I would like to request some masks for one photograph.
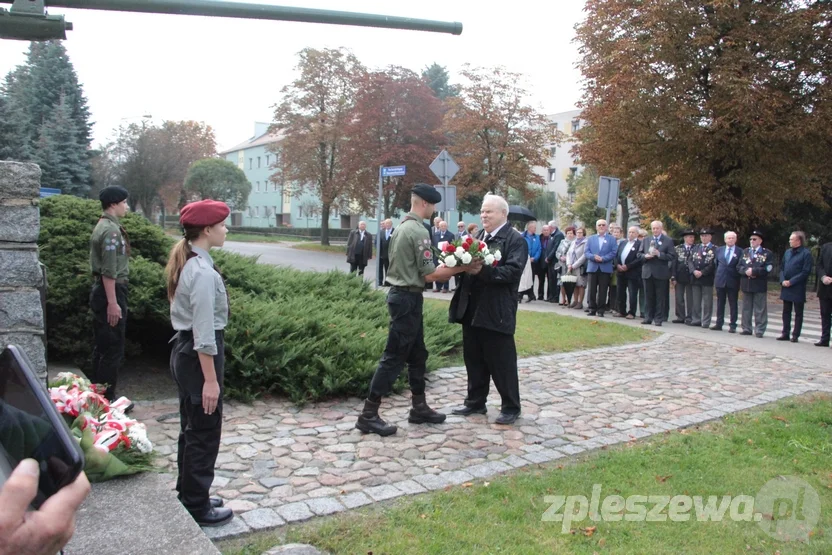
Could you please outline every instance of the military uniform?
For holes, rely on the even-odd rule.
[[[126,233],[116,217],[105,212],[99,220],[93,231],[90,241],[90,266],[95,280],[90,295],[90,305],[94,318],[94,336],[93,363],[90,379],[95,383],[107,384],[105,396],[110,401],[115,399],[119,370],[124,357],[126,326],[128,307],[129,241]],[[121,311],[121,317],[115,327],[109,324],[107,316],[108,300],[102,277],[114,279],[116,299]]]
[[[366,433],[372,432],[382,435],[389,435],[396,432],[396,427],[385,422],[378,416],[378,410],[382,397],[390,393],[406,362],[413,404],[409,419],[411,423],[439,423],[445,421],[445,416],[429,409],[425,401],[425,378],[428,353],[424,342],[423,319],[423,293],[425,286],[425,277],[436,271],[430,234],[423,224],[422,218],[417,213],[409,212],[390,239],[389,252],[390,263],[386,280],[391,286],[387,298],[388,311],[390,316],[388,337],[385,349],[370,384],[369,392],[363,411],[356,424],[356,428]],[[433,188],[426,185],[417,185],[412,191],[427,201],[435,204],[442,198]]]
[[[743,293],[741,326],[743,335],[752,335],[752,314],[755,323],[754,334],[761,338],[766,331],[767,323],[767,306],[768,274],[772,270],[774,257],[772,251],[760,246],[745,248],[737,267],[740,277],[740,289]],[[752,270],[751,278],[745,274],[748,269]],[[761,234],[755,231],[751,234],[763,238]]]
[[[675,283],[675,311],[676,317],[672,323],[680,323],[691,324],[693,320],[692,310],[693,308],[693,260],[694,246],[683,243],[675,247],[676,257],[671,268],[671,278]],[[689,235],[696,235],[692,230],[687,230],[682,237]]]
[[[702,275],[697,278],[694,274],[692,278],[693,300],[692,320],[691,325],[709,328],[712,316],[714,279],[716,264],[716,247],[713,243],[699,244],[693,248],[692,265],[694,271],[699,271]],[[711,231],[703,229],[699,235],[711,235]]]

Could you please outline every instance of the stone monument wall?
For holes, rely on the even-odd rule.
[[[0,161],[0,345],[16,344],[25,352],[42,380],[46,380],[45,327],[41,291],[44,284],[43,275],[38,257],[39,215],[38,203],[40,186],[41,171],[37,164]]]

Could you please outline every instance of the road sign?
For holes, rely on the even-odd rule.
[[[404,176],[406,173],[406,166],[392,166],[390,167],[382,167],[382,177],[389,177]]]
[[[42,198],[61,194],[61,189],[53,188],[49,188],[41,187],[39,196]]]
[[[434,160],[429,167],[434,174],[442,181],[442,185],[447,186],[447,184],[456,174],[460,168],[448,152],[443,149],[439,155]]]
[[[442,200],[434,206],[437,212],[448,212],[457,210],[456,187],[454,186],[450,186],[434,185],[435,189],[442,195]]]
[[[597,207],[606,209],[606,220],[609,222],[611,210],[617,209],[620,184],[620,179],[612,177],[601,176],[599,179],[598,194],[598,198]]]

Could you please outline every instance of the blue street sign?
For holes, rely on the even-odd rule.
[[[393,166],[391,167],[382,167],[382,177],[387,177],[404,176],[406,173],[406,166]]]
[[[39,196],[42,198],[61,194],[61,189],[41,187]]]

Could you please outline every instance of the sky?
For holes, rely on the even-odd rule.
[[[435,33],[275,21],[262,21],[171,15],[144,14],[53,8],[48,13],[63,14],[74,26],[65,43],[92,111],[94,146],[107,141],[119,125],[139,122],[148,114],[156,124],[166,120],[198,120],[213,127],[220,151],[251,138],[255,121],[271,121],[281,88],[293,80],[298,51],[304,48],[347,47],[371,70],[397,64],[418,72],[434,62],[447,67],[454,82],[463,63],[486,67],[500,65],[525,76],[530,104],[549,114],[573,109],[580,96],[580,73],[574,68],[578,57],[573,27],[583,19],[584,0],[514,0],[510,2],[455,0],[421,0],[417,2],[370,0],[250,0],[255,3],[369,13],[464,23],[463,33],[458,36]],[[3,75],[25,61],[28,42],[0,40],[0,71]],[[0,6],[8,8],[11,0],[0,0]]]

